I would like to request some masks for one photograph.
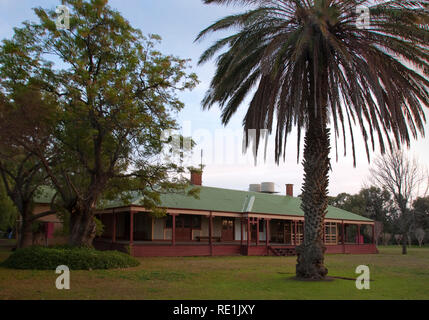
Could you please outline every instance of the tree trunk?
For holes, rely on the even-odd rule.
[[[328,272],[327,268],[324,265],[324,254],[326,250],[323,240],[323,222],[327,211],[328,201],[328,191],[330,163],[329,152],[330,154],[330,135],[327,127],[328,121],[328,69],[325,56],[319,54],[316,62],[309,58],[308,73],[309,88],[308,95],[309,99],[308,104],[306,130],[304,142],[303,167],[304,169],[304,183],[302,189],[302,199],[301,208],[304,213],[305,222],[304,231],[304,240],[302,244],[296,248],[297,255],[296,278],[318,280],[324,279]]]
[[[327,107],[324,99],[316,101],[323,101],[317,104],[317,111],[315,111],[313,106],[309,106],[309,117],[305,140],[303,165],[304,169],[304,182],[302,190],[302,202],[301,207],[304,212],[305,222],[304,243],[295,249],[298,255],[296,269],[296,274],[297,278],[318,280],[322,279],[327,275],[328,271],[324,264],[324,254],[326,248],[323,242],[323,222],[326,214],[328,203],[328,192],[330,161],[329,157],[330,149],[329,129],[327,127]]]
[[[17,243],[17,248],[23,248],[28,247],[33,245],[33,230],[32,225],[34,221],[32,218],[32,207],[29,202],[23,201],[19,202],[15,202],[20,204],[18,206],[21,217],[21,223],[19,227],[19,235]]]
[[[405,255],[407,254],[407,241],[408,237],[407,233],[404,233],[402,237],[402,254]]]
[[[33,245],[33,236],[32,225],[32,221],[25,220],[23,219],[20,230],[17,248],[23,248],[28,247]]]
[[[96,233],[96,226],[93,215],[91,210],[86,209],[81,211],[74,211],[70,216],[70,233],[69,244],[73,246],[86,247],[91,247]]]

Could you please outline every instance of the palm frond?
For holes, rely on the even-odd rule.
[[[205,109],[217,104],[222,110],[222,120],[224,124],[228,122],[249,93],[254,92],[243,122],[244,129],[275,131],[275,149],[276,161],[285,156],[287,137],[295,126],[298,130],[298,149],[300,145],[301,130],[307,130],[309,112],[317,112],[316,103],[321,95],[326,95],[326,104],[335,139],[342,137],[346,154],[346,135],[350,135],[353,158],[356,159],[355,128],[358,127],[363,138],[367,155],[378,145],[382,153],[395,146],[408,145],[412,139],[425,134],[425,120],[424,107],[429,107],[429,40],[427,1],[379,1],[373,6],[370,1],[358,0],[326,0],[288,1],[284,0],[250,1],[207,1],[206,3],[255,5],[256,9],[220,20],[200,33],[198,40],[209,33],[236,27],[239,32],[218,41],[202,54],[200,62],[205,62],[220,53],[217,60],[217,69],[203,103]],[[369,29],[362,29],[357,26],[357,8],[363,5],[370,5],[371,25]],[[323,84],[319,77],[321,68],[326,68]]]

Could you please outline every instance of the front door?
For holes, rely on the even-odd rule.
[[[176,217],[176,227],[175,229],[176,241],[191,241],[192,239],[192,230],[191,226],[192,222],[191,216],[187,215],[180,215]]]
[[[222,241],[233,241],[234,239],[234,219],[230,218],[223,218],[222,221],[222,230],[221,237]]]
[[[256,243],[258,236],[258,225],[256,223],[252,223],[254,224],[251,224],[251,241]]]

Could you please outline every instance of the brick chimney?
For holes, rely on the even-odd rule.
[[[286,195],[289,196],[293,197],[293,184],[286,184]]]
[[[198,186],[202,186],[202,171],[197,171],[191,170],[191,184],[194,185]]]

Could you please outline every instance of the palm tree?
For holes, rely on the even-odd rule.
[[[300,148],[301,130],[305,132],[303,161],[304,173],[304,182],[302,190],[302,209],[305,215],[305,234],[303,244],[297,248],[298,258],[296,273],[298,278],[323,279],[327,273],[324,263],[325,247],[322,240],[323,222],[326,213],[330,163],[330,139],[332,130],[335,138],[336,157],[338,161],[337,139],[342,137],[346,153],[346,132],[350,133],[353,156],[356,165],[353,129],[356,123],[364,139],[369,162],[370,147],[374,151],[377,140],[382,153],[396,145],[409,144],[411,139],[424,134],[425,115],[423,107],[429,107],[428,54],[429,32],[421,22],[427,21],[427,13],[424,9],[425,1],[398,1],[380,2],[357,0],[203,0],[207,3],[248,5],[248,10],[242,14],[230,15],[214,23],[200,33],[195,41],[200,41],[211,32],[235,29],[236,33],[218,40],[202,54],[199,62],[203,63],[217,55],[217,69],[203,103],[203,108],[209,108],[218,103],[222,111],[222,121],[225,126],[249,93],[253,95],[243,122],[248,143],[248,129],[256,129],[258,142],[261,129],[267,129],[270,135],[275,127],[275,156],[276,162],[285,157],[286,139],[294,126],[298,132],[298,152]],[[358,7],[366,5],[370,10],[371,22],[369,27],[363,29],[359,21]]]

